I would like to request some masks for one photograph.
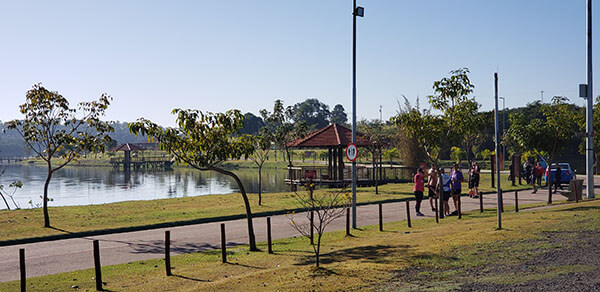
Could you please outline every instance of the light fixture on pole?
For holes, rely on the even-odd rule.
[[[364,17],[364,8],[356,5],[356,0],[353,0],[353,8],[352,12],[353,18],[353,32],[352,55],[352,143],[356,144],[356,17]],[[356,199],[357,173],[357,168],[355,160],[352,163],[352,228],[357,228],[356,221]]]

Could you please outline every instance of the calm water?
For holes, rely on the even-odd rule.
[[[209,171],[202,172],[188,169],[177,169],[170,171],[137,172],[131,171],[128,175],[122,171],[115,171],[111,168],[73,167],[62,169],[54,173],[49,188],[49,197],[53,199],[48,206],[86,205],[135,200],[148,200],[166,198],[187,197],[214,194],[225,194],[239,191],[236,183],[231,178]],[[0,177],[0,183],[6,186],[15,179],[23,181],[23,187],[15,193],[14,198],[21,208],[31,208],[30,199],[34,205],[41,204],[44,184],[47,172],[45,168],[35,166],[7,165],[1,167],[6,169],[4,175]],[[288,190],[283,181],[286,175],[285,171],[269,170],[263,170],[263,192],[278,192]],[[258,193],[258,171],[253,169],[241,169],[234,171],[242,181],[247,193]],[[0,199],[0,209],[6,209],[4,202]],[[13,206],[9,199],[11,209]]]

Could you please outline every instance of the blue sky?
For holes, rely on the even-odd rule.
[[[40,82],[49,89],[57,90],[73,102],[94,99],[104,92],[115,97],[106,118],[129,122],[143,116],[165,125],[172,125],[175,118],[169,114],[172,108],[195,108],[207,111],[223,111],[233,108],[256,113],[263,108],[271,108],[274,100],[280,98],[288,106],[314,96],[330,106],[340,103],[351,113],[351,0],[260,1],[220,0],[216,1],[0,1],[0,120],[19,118],[18,105],[23,103],[25,92],[35,83]],[[584,101],[578,97],[578,84],[586,81],[585,0],[514,0],[492,1],[470,0],[358,0],[365,9],[365,17],[358,22],[358,118],[379,118],[379,105],[383,106],[384,119],[396,113],[396,99],[404,95],[413,101],[419,96],[423,105],[432,90],[432,83],[457,68],[469,67],[475,88],[474,95],[486,111],[493,107],[493,73],[498,70],[500,78],[500,95],[506,96],[506,107],[522,106],[539,98],[543,89],[546,102],[554,95],[565,95],[581,106]],[[599,30],[595,24],[596,46],[600,46]],[[600,21],[600,14],[596,3],[593,16]]]

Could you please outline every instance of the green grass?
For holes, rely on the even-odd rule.
[[[554,230],[584,230],[597,232],[600,225],[600,199],[529,212],[505,213],[503,217],[504,230],[495,230],[495,212],[488,211],[476,217],[467,212],[460,222],[456,217],[444,219],[439,225],[433,219],[415,220],[411,229],[407,228],[405,222],[385,223],[384,232],[379,232],[376,225],[353,230],[353,237],[344,237],[344,231],[336,231],[325,234],[322,248],[323,269],[314,270],[311,248],[305,238],[288,238],[274,241],[274,254],[270,255],[265,252],[248,252],[248,247],[244,246],[228,249],[229,264],[220,263],[219,250],[172,256],[173,277],[164,277],[164,263],[162,259],[148,260],[103,267],[103,280],[108,283],[104,288],[115,291],[200,291],[313,290],[326,291],[373,290],[387,287],[401,291],[411,287],[418,290],[441,291],[461,286],[450,279],[461,275],[464,266],[481,267],[500,261],[510,262],[517,256],[526,256],[545,246],[531,245],[531,239],[536,239],[541,231]],[[82,290],[94,288],[93,269],[84,270],[28,279],[28,291],[65,291],[76,285]],[[506,283],[519,283],[571,272],[588,271],[589,267],[579,266],[552,266],[547,269],[548,275],[527,274],[516,277],[512,275],[490,275],[482,280]],[[394,278],[403,268],[434,268],[436,278],[429,288],[394,282]],[[18,281],[0,283],[0,291],[18,291]],[[585,217],[589,224],[573,224]],[[266,250],[264,243],[260,243],[259,248]]]
[[[227,194],[141,201],[131,201],[97,205],[56,207],[50,207],[49,212],[52,228],[43,228],[43,215],[41,209],[0,210],[0,240],[8,240],[77,232],[127,227],[225,216],[246,214],[240,194]],[[388,184],[379,187],[379,194],[375,194],[375,187],[357,188],[357,203],[364,203],[413,198],[413,186],[409,183],[403,184]],[[298,207],[290,191],[280,193],[269,193],[263,194],[263,204],[259,207],[257,194],[249,194],[250,203],[253,213],[267,212],[294,209]],[[489,186],[489,178],[482,177],[481,186],[481,191],[493,191]],[[317,191],[337,191],[330,189],[323,189]],[[507,191],[514,189],[506,186]]]

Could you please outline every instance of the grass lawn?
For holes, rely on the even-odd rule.
[[[248,247],[244,246],[228,249],[230,263],[221,264],[219,251],[200,252],[172,257],[173,277],[164,277],[164,263],[161,259],[127,263],[103,268],[103,278],[109,291],[214,291],[218,290],[237,291],[315,290],[330,291],[367,290],[428,290],[426,286],[418,287],[397,280],[409,274],[428,282],[435,272],[435,289],[442,291],[459,287],[460,283],[451,280],[458,275],[469,277],[465,274],[470,269],[481,268],[485,274],[476,281],[516,284],[553,277],[567,273],[588,271],[595,268],[583,264],[575,265],[552,265],[533,269],[534,273],[486,273],[485,268],[500,261],[517,262],[533,257],[541,251],[560,247],[545,241],[547,232],[570,231],[597,232],[600,228],[600,199],[527,212],[503,214],[503,230],[496,230],[496,211],[466,213],[460,223],[456,217],[444,219],[439,225],[431,219],[413,221],[413,228],[407,228],[405,222],[386,223],[383,232],[379,232],[376,225],[353,230],[353,237],[344,237],[344,231],[329,232],[324,236],[322,261],[323,269],[313,269],[313,256],[307,239],[298,237],[274,241],[274,254],[270,255],[265,252],[248,252]],[[94,290],[93,269],[78,271],[28,279],[28,291],[57,291],[72,290],[73,284],[82,289]],[[0,283],[0,291],[18,291],[18,281]],[[264,243],[258,246],[266,251]]]
[[[233,215],[246,214],[240,194],[226,194],[142,201],[131,201],[107,204],[82,206],[50,207],[49,212],[52,228],[43,228],[43,215],[41,209],[0,210],[0,240],[8,240],[59,234],[67,232],[77,232],[162,223]],[[412,184],[388,184],[379,187],[379,194],[375,194],[375,187],[358,188],[357,197],[358,203],[372,202],[413,198]],[[294,209],[298,207],[290,192],[284,193],[273,193],[263,194],[263,205],[258,207],[258,196],[254,194],[249,194],[250,201],[253,213],[267,212]],[[489,182],[489,176],[482,176],[481,183],[481,191],[492,191]],[[505,187],[506,192],[511,190],[518,187]],[[330,188],[317,191],[332,191]]]

